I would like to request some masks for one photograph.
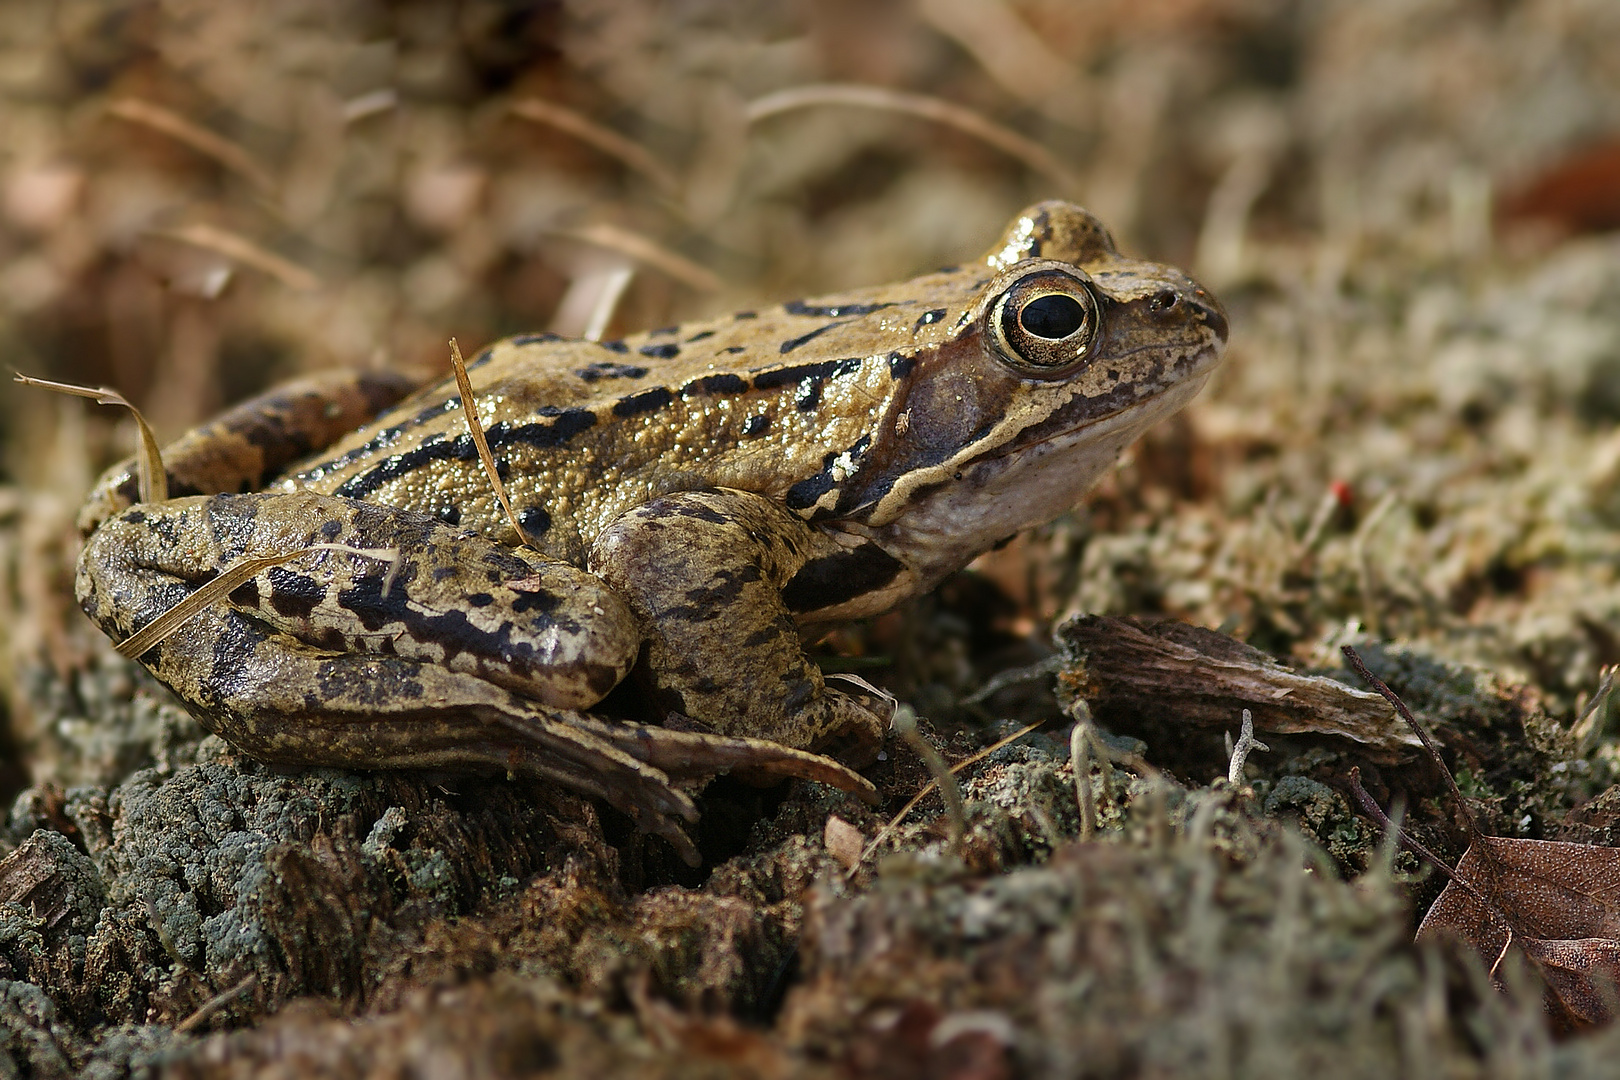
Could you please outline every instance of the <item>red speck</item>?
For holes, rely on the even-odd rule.
[[[1342,480],[1333,480],[1328,488],[1340,506],[1347,509],[1353,504],[1354,494],[1351,486]]]

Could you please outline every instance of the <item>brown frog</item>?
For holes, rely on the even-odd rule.
[[[502,770],[538,776],[604,799],[696,859],[679,821],[696,819],[689,791],[720,772],[810,777],[871,795],[868,782],[821,751],[861,764],[880,742],[885,720],[870,698],[827,683],[801,645],[839,622],[877,614],[928,589],[997,542],[1070,508],[1135,437],[1195,396],[1220,359],[1228,328],[1220,303],[1177,269],[1122,257],[1102,223],[1077,205],[1047,201],[1021,213],[985,258],[897,284],[672,327],[605,344],[529,334],[494,344],[469,364],[481,424],[529,547],[503,512],[477,456],[453,379],[414,392],[391,376],[326,376],[276,390],[183,437],[165,452],[171,498],[141,505],[129,463],[104,476],[80,519],[87,537],[76,583],[82,609],[117,641],[126,639],[233,564],[252,557],[303,554],[261,571],[138,657],[210,728],[254,758],[290,764]],[[633,723],[586,712],[633,671],[665,718],[662,724]]]

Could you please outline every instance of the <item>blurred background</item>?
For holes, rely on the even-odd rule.
[[[792,296],[895,279],[980,253],[1023,204],[1060,195],[1085,203],[1111,225],[1126,251],[1183,265],[1223,296],[1234,318],[1230,360],[1200,404],[1143,444],[1086,510],[982,564],[1007,635],[1027,637],[1067,611],[1162,612],[1223,628],[1283,655],[1322,656],[1346,629],[1420,640],[1534,684],[1567,720],[1583,713],[1603,666],[1620,660],[1620,551],[1611,528],[1620,518],[1620,245],[1620,5],[1610,0],[625,0],[440,3],[9,0],[0,14],[0,361],[36,376],[117,387],[168,437],[273,380],[333,366],[444,370],[451,335],[468,351],[522,329],[612,335]],[[69,672],[102,646],[69,608],[74,507],[98,471],[133,445],[121,412],[14,386],[3,398],[0,512],[13,738],[31,746],[45,716],[89,705],[42,705],[35,672]],[[910,682],[959,692],[986,673],[979,647],[968,640]]]

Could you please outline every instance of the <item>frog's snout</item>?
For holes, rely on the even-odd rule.
[[[1202,323],[1214,333],[1220,344],[1224,345],[1228,339],[1229,325],[1226,313],[1219,300],[1201,286],[1194,285],[1188,295],[1187,302]]]

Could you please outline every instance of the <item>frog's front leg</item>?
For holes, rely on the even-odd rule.
[[[495,544],[417,513],[306,493],[188,498],[133,507],[108,519],[87,541],[77,576],[81,607],[113,638],[124,641],[240,558],[305,552],[258,574],[138,658],[214,731],[253,757],[277,763],[365,768],[418,767],[512,771],[542,777],[603,798],[695,860],[697,854],[678,823],[697,814],[681,787],[735,767],[807,776],[851,787],[865,782],[822,758],[758,740],[721,738],[611,722],[576,711],[597,701],[635,663],[641,639],[638,622],[602,581],[571,566]]]
[[[756,494],[730,489],[711,489],[666,495],[624,514],[595,540],[588,565],[621,595],[644,624],[649,644],[644,672],[661,707],[697,720],[717,733],[753,735],[800,748],[827,750],[854,764],[863,764],[878,752],[887,721],[855,698],[824,685],[821,671],[805,653],[788,598],[817,591],[818,569],[848,560],[852,552],[773,501]],[[825,606],[824,597],[805,595],[807,610]],[[907,571],[891,560],[896,577]]]

